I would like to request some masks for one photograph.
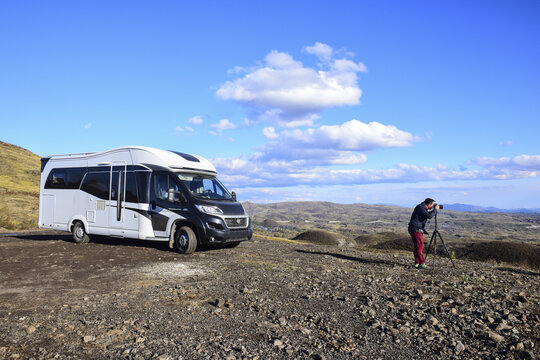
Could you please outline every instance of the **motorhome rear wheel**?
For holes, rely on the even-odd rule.
[[[90,239],[84,228],[84,226],[81,222],[77,221],[73,226],[73,231],[72,229],[73,234],[73,238],[75,242],[80,244],[85,243],[89,243]]]

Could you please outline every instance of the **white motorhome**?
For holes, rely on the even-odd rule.
[[[170,247],[181,253],[193,253],[199,244],[219,244],[234,246],[253,237],[250,218],[236,198],[234,192],[230,193],[218,179],[215,167],[207,160],[199,156],[147,147],[134,146],[93,153],[58,155],[41,158],[41,173],[38,227],[72,232],[75,243],[87,243],[92,234],[108,236],[169,242]]]

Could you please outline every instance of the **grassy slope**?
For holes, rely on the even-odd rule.
[[[6,143],[0,141],[0,231],[31,229],[37,228],[38,205],[38,201],[40,174],[40,157],[27,150],[17,146]]]
[[[2,142],[0,142],[0,190],[4,190],[23,192],[39,193],[40,169],[40,157],[27,150],[17,146]]]

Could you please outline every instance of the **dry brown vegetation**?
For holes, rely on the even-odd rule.
[[[40,179],[40,157],[27,150],[11,144],[0,142],[0,232],[18,230],[33,229],[37,228],[39,183]]]
[[[0,232],[6,232],[16,230],[24,230],[37,228],[38,207],[38,194],[15,192],[0,192]]]
[[[299,240],[306,241],[312,243],[324,245],[338,245],[344,242],[345,238],[342,235],[323,230],[316,229],[312,229],[301,233],[293,238],[293,240]]]
[[[540,269],[540,245],[518,242],[496,241],[474,243],[461,247],[456,250],[457,258],[485,261],[503,262],[508,264],[522,266],[537,270]]]

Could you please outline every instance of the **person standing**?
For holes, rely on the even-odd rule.
[[[428,232],[424,229],[428,219],[430,219],[437,214],[437,210],[439,209],[439,205],[434,205],[434,200],[430,198],[426,198],[423,202],[417,205],[412,213],[410,221],[408,225],[408,231],[411,237],[413,244],[413,252],[415,260],[415,267],[424,269],[427,268],[423,254],[424,244],[423,234]]]

